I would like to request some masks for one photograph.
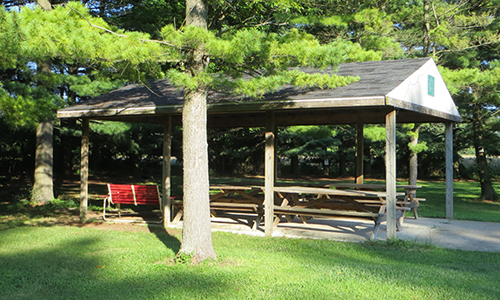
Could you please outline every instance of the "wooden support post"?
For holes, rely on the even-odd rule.
[[[273,229],[274,209],[274,198],[275,168],[275,123],[274,112],[266,112],[266,122],[265,145],[265,214],[265,236],[272,236]]]
[[[387,196],[386,200],[387,208],[387,239],[396,238],[396,222],[397,224],[396,215],[396,111],[394,110],[386,115],[386,188]]]
[[[278,125],[277,127],[275,123],[274,125],[273,131],[274,137],[274,185],[276,185],[278,177],[279,166],[278,159],[277,151],[278,149],[278,135],[277,137],[278,129]]]
[[[356,181],[354,181],[358,184],[363,184],[364,182],[364,162],[363,158],[364,148],[364,124],[362,123],[358,123],[357,126],[356,150]]]
[[[450,122],[446,123],[445,136],[446,160],[446,219],[453,219],[453,124]]]
[[[163,224],[165,230],[170,224],[172,212],[171,198],[171,146],[172,124],[172,117],[170,114],[165,121],[164,125],[163,146],[163,156],[162,181],[163,185],[162,192],[162,202]]]
[[[85,223],[87,220],[88,196],[88,183],[89,161],[89,119],[82,119],[82,125],[81,148],[81,159],[80,182],[80,222]]]

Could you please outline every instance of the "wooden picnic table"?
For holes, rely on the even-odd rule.
[[[210,185],[210,190],[217,190],[218,192],[210,195],[210,208],[212,216],[217,216],[221,212],[225,214],[232,213],[245,213],[248,217],[247,219],[251,228],[255,230],[257,229],[264,215],[264,198],[262,193],[262,189],[250,186],[229,185],[219,184],[219,185]],[[178,212],[172,222],[178,222],[182,217],[183,213],[182,208],[182,203],[178,207]]]
[[[418,185],[413,185],[397,184],[395,189],[404,189],[404,198],[396,203],[400,206],[409,207],[412,211],[416,220],[418,217],[418,207],[420,206],[420,202],[427,200],[424,198],[416,198],[416,190],[423,187]],[[337,189],[344,189],[367,190],[376,190],[385,191],[387,185],[383,184],[369,184],[347,183],[336,183],[325,185],[328,187],[333,187]]]
[[[274,213],[278,216],[274,224],[277,225],[282,215],[286,216],[293,215],[297,215],[301,218],[303,222],[307,222],[307,217],[348,217],[367,218],[372,219],[375,223],[372,239],[376,239],[377,232],[381,223],[386,220],[386,201],[387,193],[384,191],[373,191],[333,189],[321,187],[287,186],[275,186],[274,190],[281,202],[281,204],[274,206]],[[404,216],[404,212],[410,208],[402,207],[397,207],[396,217],[398,220],[397,224],[398,230],[401,230],[401,220]],[[397,196],[403,196],[405,193],[397,193]]]
[[[305,224],[310,217],[346,217],[369,218],[375,222],[372,239],[376,238],[377,232],[381,223],[386,220],[386,196],[385,185],[375,185],[361,186],[350,184],[339,185],[335,188],[311,186],[302,186],[290,184],[282,185],[278,183],[274,188],[274,216],[273,225],[277,226],[283,215],[289,222],[291,216],[299,216]],[[239,213],[247,217],[250,226],[256,231],[264,217],[264,186],[258,185],[217,184],[209,187],[218,192],[210,194],[210,207],[213,216]],[[404,199],[396,202],[402,206],[396,208],[397,229],[400,230],[404,212],[410,209],[404,206]],[[399,192],[395,195],[400,198],[405,196],[406,192]],[[180,220],[182,214],[181,210],[173,221]]]

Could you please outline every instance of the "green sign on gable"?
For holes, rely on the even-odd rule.
[[[429,75],[428,76],[428,95],[433,96],[434,96],[435,82],[435,78],[433,76]]]

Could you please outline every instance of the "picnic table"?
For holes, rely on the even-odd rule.
[[[424,198],[416,198],[416,190],[422,188],[422,186],[416,185],[411,185],[397,184],[395,189],[399,190],[404,189],[404,194],[403,198],[399,197],[397,204],[399,206],[407,207],[411,209],[416,220],[418,217],[418,208],[421,202],[427,200]],[[327,187],[333,187],[337,189],[347,189],[364,190],[368,191],[373,190],[385,191],[387,185],[383,184],[369,184],[347,183],[336,183],[332,184],[324,185]]]
[[[273,226],[277,226],[284,216],[288,222],[293,216],[297,216],[305,223],[312,217],[343,217],[368,218],[375,222],[372,239],[375,239],[381,223],[387,220],[386,214],[387,210],[386,201],[387,193],[383,184],[368,184],[338,183],[326,185],[307,184],[301,185],[286,183],[278,183],[274,188],[274,213]],[[264,186],[258,183],[254,185],[244,185],[236,184],[217,184],[211,185],[210,206],[212,216],[244,216],[253,230],[257,230],[264,217]],[[405,192],[397,192],[396,210],[397,228],[400,231],[403,220],[405,211],[418,207],[410,206],[416,201],[413,197],[415,190],[421,186],[405,185],[398,185],[396,189],[403,189]],[[173,221],[178,221],[182,216],[182,206]]]
[[[279,199],[281,199],[281,205],[274,205],[274,212],[277,217],[274,224],[277,225],[282,216],[298,215],[303,222],[307,222],[309,217],[342,217],[369,218],[375,222],[373,234],[371,238],[375,239],[381,223],[387,220],[386,215],[387,208],[385,200],[387,193],[383,191],[346,190],[321,187],[289,186],[275,186],[274,190]],[[405,207],[397,207],[396,215],[397,221],[397,228],[401,231],[401,221],[404,216],[404,212],[410,209]],[[405,193],[397,193],[397,196],[403,196]]]
[[[224,215],[238,213],[243,213],[248,217],[247,219],[250,226],[254,230],[258,229],[264,214],[264,197],[262,193],[262,188],[259,187],[235,185],[211,185],[209,189],[219,191],[216,193],[210,195],[210,208],[212,216]],[[173,222],[177,222],[181,219],[183,214],[182,207],[182,203],[176,203],[178,210]]]

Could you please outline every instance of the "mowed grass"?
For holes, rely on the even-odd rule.
[[[213,243],[219,259],[193,266],[171,263],[180,246],[180,231],[168,233],[160,230],[138,233],[63,226],[42,227],[21,226],[0,231],[0,299],[228,299],[500,299],[500,253],[471,252],[443,249],[398,241],[388,242],[346,243],[318,240],[255,237],[217,232],[213,233]]]
[[[57,206],[25,211],[27,207],[3,204],[0,209],[5,209],[0,218],[0,299],[219,299],[500,299],[500,253],[477,252],[443,249],[427,245],[401,241],[354,243],[347,243],[319,240],[256,237],[217,232],[213,232],[213,243],[219,259],[193,266],[173,262],[180,245],[181,231],[150,227],[148,232],[112,231],[73,226],[52,226],[53,222],[45,222],[46,218],[57,219]],[[476,200],[480,193],[479,184],[474,182],[455,182],[455,219],[461,219],[500,222],[500,204]],[[445,217],[445,182],[426,181],[418,183],[424,187],[418,191],[420,197],[426,197],[419,210],[420,217]],[[251,181],[243,178],[241,185]],[[218,183],[229,182],[224,177]]]
[[[500,222],[500,202],[484,201],[479,201],[478,199],[481,193],[479,182],[469,181],[456,181],[454,184],[454,219],[463,220],[483,221],[488,222]],[[418,197],[422,197],[428,199],[421,203],[419,210],[419,216],[426,217],[441,218],[445,218],[446,214],[445,207],[445,194],[446,186],[444,181],[423,181],[418,184],[423,186],[418,191]],[[494,183],[495,190],[500,193],[500,183]]]

